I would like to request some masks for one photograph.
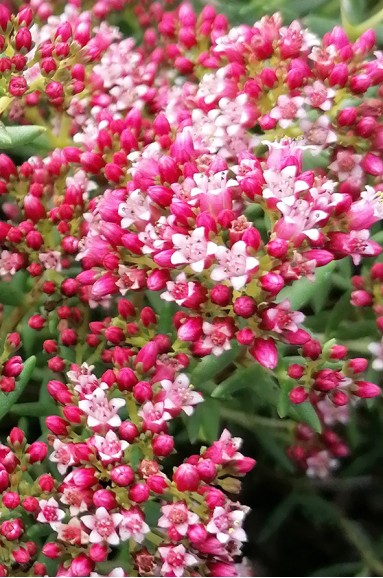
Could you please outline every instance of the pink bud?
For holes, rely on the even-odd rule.
[[[146,480],[147,486],[154,492],[158,494],[162,494],[168,487],[168,482],[167,478],[162,475],[158,474],[154,474],[149,476]]]
[[[158,291],[164,289],[169,278],[169,272],[165,270],[155,269],[147,276],[147,288],[152,291]]]
[[[25,455],[29,456],[29,462],[33,464],[34,463],[43,461],[47,455],[48,451],[47,445],[43,442],[33,442],[28,448]]]
[[[63,412],[66,419],[70,422],[76,424],[81,424],[84,414],[80,408],[76,406],[75,406],[70,405],[63,408]]]
[[[108,295],[112,295],[118,291],[118,287],[116,285],[118,278],[114,276],[109,273],[103,275],[93,284],[91,292],[92,296],[99,299]],[[77,278],[79,281],[79,276]]]
[[[253,341],[254,337],[254,335],[253,331],[249,328],[243,328],[236,333],[236,338],[238,342],[242,345],[251,345]]]
[[[205,526],[202,524],[196,524],[189,526],[187,536],[191,543],[196,544],[200,543],[205,541],[208,535]]]
[[[213,577],[222,577],[222,578],[231,576],[236,575],[237,571],[235,565],[235,564],[227,562],[213,562],[208,565],[209,569],[209,574]]]
[[[204,482],[209,483],[213,481],[216,476],[217,472],[217,468],[213,461],[209,459],[202,459],[197,465],[197,470],[200,477]]]
[[[123,367],[125,368],[120,369],[117,375],[116,382],[117,380],[118,388],[122,391],[127,391],[131,390],[138,380],[134,372],[131,368],[127,368]]]
[[[256,304],[253,298],[246,296],[241,296],[235,300],[233,308],[235,313],[239,316],[246,319],[251,317],[255,314],[256,310]]]
[[[103,507],[107,509],[107,510],[111,510],[117,506],[115,495],[112,491],[104,489],[96,491],[93,495],[93,502],[96,508]]]
[[[217,304],[221,306],[227,306],[231,301],[231,292],[230,288],[224,285],[216,285],[211,289],[210,296],[212,302]]]
[[[273,339],[271,338],[256,338],[254,341],[252,346],[249,350],[250,354],[254,357],[259,364],[268,369],[274,369],[278,362],[278,353],[277,348]]]
[[[40,487],[43,492],[47,492],[48,493],[52,491],[55,486],[55,481],[51,475],[49,474],[43,474],[37,480]]]
[[[202,318],[198,317],[189,317],[179,328],[177,334],[178,338],[182,341],[197,341],[202,335]]]
[[[21,373],[23,369],[22,357],[18,356],[13,356],[15,357],[12,357],[4,363],[3,368],[3,375],[7,376],[8,377],[18,377]]]
[[[270,272],[260,277],[260,282],[262,289],[268,292],[272,295],[277,295],[281,290],[284,286],[285,282],[282,276],[277,273]]]
[[[46,419],[46,425],[49,430],[56,435],[63,436],[68,434],[69,427],[69,423],[61,417],[57,416],[48,416]]]
[[[288,243],[286,240],[282,239],[274,239],[267,244],[266,248],[267,252],[271,257],[278,258],[283,258],[286,256],[288,249]]]
[[[89,576],[92,571],[94,567],[93,561],[84,554],[79,554],[71,563],[70,568],[71,576],[76,577],[80,577]]]
[[[19,506],[20,502],[20,497],[18,493],[16,492],[6,492],[8,493],[4,493],[2,497],[2,501],[5,507],[11,510],[14,509]]]
[[[351,294],[351,304],[357,307],[367,307],[371,305],[372,305],[373,301],[372,295],[366,291],[364,290],[356,290],[358,291],[353,291]]]
[[[150,489],[147,484],[142,482],[143,483],[138,483],[133,485],[129,490],[129,494],[128,495],[129,499],[135,502],[140,503],[144,502],[148,500],[150,495]]]
[[[120,486],[125,487],[129,485],[133,482],[135,475],[133,470],[130,466],[126,465],[121,465],[114,468],[110,473],[111,479],[116,485]]]
[[[190,464],[181,464],[176,470],[173,475],[173,480],[176,484],[177,489],[180,491],[195,491],[198,489],[200,482],[200,476],[196,467]]]
[[[42,548],[42,551],[43,555],[47,557],[47,558],[54,559],[61,555],[61,548],[59,544],[51,542],[47,542]]]
[[[142,404],[143,403],[152,399],[153,393],[151,384],[149,382],[141,381],[136,384],[133,388],[133,395],[137,402]]]
[[[362,381],[356,381],[355,386],[357,387],[356,391],[353,391],[354,395],[361,398],[372,398],[377,396],[381,394],[381,389],[375,384],[370,382]]]
[[[311,339],[305,343],[304,344],[302,348],[302,355],[307,358],[314,360],[318,359],[322,352],[322,348],[320,343],[317,340]]]
[[[362,168],[369,174],[375,176],[380,176],[383,172],[383,161],[381,157],[372,153],[367,153],[364,157],[361,163]]]
[[[299,404],[303,402],[308,398],[308,394],[304,388],[305,387],[298,386],[300,387],[294,387],[289,393],[289,397],[293,404]]]
[[[95,562],[102,562],[106,560],[108,555],[108,547],[104,544],[92,544],[90,547],[89,551],[89,555],[91,559]]]
[[[143,346],[141,350],[138,353],[135,360],[135,367],[141,367],[143,372],[147,372],[150,369],[156,364],[158,353],[158,348],[157,344],[153,341],[151,341]]]
[[[155,455],[159,457],[165,457],[169,455],[173,451],[174,447],[174,439],[172,436],[165,434],[161,434],[157,436],[152,440],[152,448]]]
[[[135,424],[129,421],[125,421],[121,423],[121,424],[118,431],[119,435],[120,438],[129,442],[130,443],[132,443],[136,438],[139,434],[139,430]]]
[[[79,468],[73,471],[67,476],[65,480],[80,489],[85,489],[89,488],[93,486],[97,483],[96,472],[95,468],[85,467],[83,468]]]
[[[27,549],[22,547],[21,547],[11,553],[15,561],[16,562],[21,565],[27,564],[30,561],[31,557]]]

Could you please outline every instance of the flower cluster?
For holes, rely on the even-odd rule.
[[[382,54],[373,52],[375,37],[370,30],[353,44],[339,27],[320,40],[296,22],[284,27],[278,14],[251,25],[229,29],[226,18],[207,5],[198,17],[187,3],[171,11],[154,2],[148,13],[135,7],[145,36],[140,47],[102,19],[112,10],[122,10],[127,2],[99,0],[88,11],[71,3],[57,16],[52,2],[32,3],[15,14],[0,5],[0,110],[5,127],[36,125],[45,128],[36,154],[19,163],[11,154],[0,154],[0,200],[3,219],[0,223],[0,278],[12,294],[21,282],[28,291],[28,301],[17,304],[17,291],[11,300],[12,314],[3,309],[0,387],[5,396],[14,392],[28,369],[20,325],[26,318],[29,334],[42,336],[38,366],[48,378],[42,387],[55,403],[45,422],[46,443],[37,440],[29,446],[21,429],[12,429],[8,446],[0,448],[0,480],[5,517],[0,527],[4,555],[0,575],[15,570],[44,576],[51,562],[57,576],[140,575],[238,575],[237,562],[246,537],[242,524],[248,509],[224,495],[240,492],[239,477],[251,469],[255,462],[239,453],[241,441],[225,430],[218,441],[180,462],[175,461],[174,419],[191,415],[203,398],[190,383],[190,370],[204,358],[219,359],[225,352],[238,349],[237,367],[259,364],[279,381],[289,382],[289,404],[310,403],[322,427],[320,434],[299,423],[287,453],[309,475],[324,477],[349,450],[332,426],[347,421],[350,403],[379,395],[379,386],[362,379],[368,361],[350,358],[344,345],[322,344],[304,327],[305,314],[290,307],[288,288],[304,277],[314,283],[317,270],[349,256],[355,264],[381,253],[381,246],[369,236],[371,227],[382,218]],[[371,303],[376,291],[357,279],[353,301]],[[37,544],[24,529],[28,518],[46,538],[40,559]],[[126,566],[112,571],[114,550],[126,541]],[[28,465],[46,460],[55,476],[32,470],[28,479]],[[295,353],[294,364],[285,355],[286,349]]]

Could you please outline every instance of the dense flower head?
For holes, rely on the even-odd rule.
[[[241,441],[225,429],[220,438],[182,461],[176,457],[175,427],[204,401],[191,372],[204,358],[218,362],[231,352],[238,367],[261,366],[286,394],[285,403],[309,405],[319,424],[317,430],[299,422],[290,433],[287,454],[308,476],[325,477],[349,451],[346,444],[333,428],[348,421],[350,411],[359,399],[379,396],[380,388],[363,377],[368,360],[350,357],[346,347],[334,342],[321,343],[305,327],[305,314],[291,305],[288,289],[304,277],[314,284],[321,269],[348,257],[357,265],[382,253],[370,230],[382,217],[382,54],[375,51],[372,31],[352,43],[338,27],[321,40],[296,21],[284,26],[279,13],[230,30],[227,20],[207,5],[198,16],[188,4],[144,3],[134,8],[145,37],[140,46],[105,20],[111,12],[124,10],[127,0],[99,0],[84,10],[79,2],[31,2],[14,14],[0,6],[0,41],[6,46],[0,58],[0,141],[4,130],[11,140],[18,125],[42,127],[36,154],[17,164],[11,153],[0,153],[0,279],[14,294],[15,315],[1,311],[4,337],[1,354],[0,389],[5,396],[23,387],[32,374],[19,323],[26,317],[28,333],[41,337],[44,392],[54,408],[43,424],[44,441],[28,442],[22,431],[15,427],[0,450],[0,492],[9,516],[0,524],[0,534],[8,541],[1,571],[29,569],[37,576],[47,573],[35,543],[24,539],[25,523],[42,525],[44,560],[56,563],[54,575],[99,576],[120,545],[130,552],[126,565],[107,575],[238,575],[237,560],[246,537],[243,525],[248,508],[228,498],[241,490],[239,478],[251,470],[255,461],[241,454]],[[383,331],[381,294],[382,266],[374,264],[369,277],[354,277],[353,305],[374,308],[380,335]],[[371,343],[374,370],[383,368],[383,344]],[[17,282],[28,288],[28,302],[17,305]],[[40,463],[48,463],[51,474],[36,475]],[[268,226],[258,225],[261,214]]]

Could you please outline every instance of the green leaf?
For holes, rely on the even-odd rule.
[[[278,380],[280,385],[280,389],[278,399],[277,408],[277,412],[279,417],[283,418],[287,416],[291,405],[288,394],[294,385],[294,381],[285,374],[281,372],[278,376]]]
[[[320,295],[330,283],[331,274],[335,266],[335,262],[331,262],[323,267],[319,268],[316,273],[316,277],[314,282],[309,281],[307,278],[303,278],[297,281],[290,287],[286,287],[278,294],[278,302],[288,299],[293,310],[301,309],[311,301],[320,300]]]
[[[261,395],[268,388],[272,391],[276,392],[276,386],[270,374],[268,374],[259,364],[255,363],[252,366],[241,369],[237,369],[234,374],[219,384],[214,390],[210,396],[214,398],[226,399],[231,397],[235,393],[243,389],[250,389],[255,391]]]
[[[239,352],[239,346],[234,342],[232,342],[232,348],[218,357],[211,355],[204,357],[198,364],[191,374],[191,383],[198,388],[198,384],[201,382],[210,380],[229,365],[230,365],[237,356]]]
[[[0,282],[0,303],[4,305],[8,305],[17,306],[21,304],[25,299],[25,295],[17,287],[13,280],[12,282]]]
[[[255,434],[259,443],[264,449],[275,461],[279,465],[288,472],[293,473],[295,469],[293,464],[287,456],[284,447],[281,445],[279,437],[277,441],[274,436],[270,435],[270,431],[267,431],[265,428],[259,427],[254,430],[254,435]]]
[[[261,543],[266,541],[276,532],[289,516],[297,506],[297,497],[295,493],[291,493],[288,497],[281,501],[281,502],[273,511],[267,520],[261,531],[258,536],[258,542]]]
[[[298,405],[291,405],[289,409],[288,414],[294,419],[300,422],[304,422],[316,432],[320,434],[322,430],[321,423],[317,414],[310,402],[306,401]]]
[[[36,363],[36,356],[32,356],[25,361],[23,370],[17,382],[14,391],[7,394],[3,393],[0,394],[0,420],[4,417],[23,392],[31,377]]]
[[[0,132],[0,148],[6,149],[10,148],[14,148],[31,143],[41,134],[47,130],[44,127],[35,125],[27,125],[25,126],[11,126],[3,127],[6,133],[6,137],[4,134],[4,130]]]
[[[5,125],[1,122],[0,123],[0,148],[4,142],[6,144],[4,145],[11,144],[12,141],[6,129]]]
[[[200,439],[205,442],[212,443],[217,439],[220,423],[220,405],[218,401],[207,397],[202,405],[202,419],[200,433]]]

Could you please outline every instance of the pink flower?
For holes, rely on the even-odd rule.
[[[37,522],[48,523],[54,528],[54,524],[61,521],[65,516],[65,512],[59,508],[58,502],[52,497],[47,500],[44,499],[39,501],[40,512],[37,517]]]
[[[77,518],[72,518],[67,524],[61,523],[54,524],[54,528],[57,533],[57,539],[65,542],[72,545],[86,545],[89,541],[89,536],[82,528],[81,521]]]
[[[119,278],[116,282],[117,287],[119,287],[120,292],[123,296],[130,290],[135,290],[143,288],[145,285],[146,276],[144,270],[133,267],[128,267],[124,265],[120,264],[118,268],[118,272]]]
[[[94,366],[88,366],[85,362],[80,367],[72,364],[71,370],[67,372],[67,376],[69,380],[74,386],[74,390],[78,392],[81,398],[91,398],[95,390],[99,388],[103,389],[107,389],[107,385],[102,383],[100,385],[98,379],[93,373]]]
[[[313,122],[307,118],[303,119],[300,124],[304,134],[304,137],[308,144],[316,146],[318,154],[325,145],[335,143],[337,140],[337,135],[332,129],[331,120],[327,116],[323,115]]]
[[[328,168],[335,173],[340,181],[351,179],[355,181],[361,181],[363,174],[363,170],[360,164],[362,159],[362,155],[353,154],[349,149],[337,151],[336,157],[334,161],[330,164]]]
[[[117,461],[121,460],[124,450],[129,446],[128,442],[119,439],[115,432],[109,430],[104,437],[96,435],[92,438],[91,442],[97,450],[101,460],[104,465]]]
[[[295,197],[296,194],[309,189],[309,185],[304,180],[300,180],[297,176],[298,168],[294,165],[289,165],[281,169],[274,170],[270,169],[266,169],[263,174],[266,184],[261,195],[266,199],[273,198],[278,199],[283,199],[284,203],[291,205],[295,202],[296,198]]]
[[[125,405],[125,401],[121,398],[113,398],[109,401],[104,390],[98,387],[93,393],[91,399],[81,400],[78,404],[79,408],[87,415],[87,423],[89,427],[106,426],[117,427],[121,424],[121,420],[117,413],[119,409]]]
[[[58,251],[48,251],[50,252],[40,253],[39,255],[39,259],[45,268],[46,269],[53,269],[57,271],[61,271],[62,267],[61,266],[61,253]]]
[[[225,545],[230,540],[234,540],[239,542],[243,542],[247,540],[246,534],[241,526],[245,517],[245,510],[234,510],[230,512],[219,506],[214,509],[212,517],[206,527],[209,533],[216,534],[218,541]]]
[[[138,188],[129,194],[129,195],[125,202],[121,203],[118,208],[118,214],[122,217],[121,224],[121,228],[129,228],[134,223],[138,221],[149,221],[151,217],[150,206],[149,200],[142,193]]]
[[[144,541],[146,533],[150,532],[150,528],[146,522],[144,515],[141,509],[137,507],[132,507],[128,510],[123,510],[122,512],[123,516],[119,526],[119,534],[122,541],[132,539],[136,542],[141,544]]]
[[[330,473],[330,471],[336,468],[338,464],[338,461],[332,458],[330,454],[327,450],[323,450],[307,458],[307,467],[306,474],[310,477],[314,477],[322,479],[326,478]]]
[[[225,279],[229,279],[236,290],[240,289],[246,284],[249,272],[256,268],[259,264],[259,262],[256,258],[248,256],[246,243],[243,241],[238,241],[229,249],[220,245],[216,250],[215,254],[220,266],[213,269],[211,273],[211,278],[215,281],[221,281]]]
[[[73,449],[72,444],[62,443],[57,437],[53,443],[53,451],[49,458],[51,462],[57,463],[57,468],[60,474],[65,474],[68,467],[72,466],[75,462],[73,454]]]
[[[299,96],[295,97],[290,97],[287,95],[282,95],[278,97],[277,106],[272,109],[270,113],[271,118],[278,120],[279,124],[281,128],[285,129],[292,125],[296,119],[304,118],[306,114],[303,108],[304,98]]]
[[[184,374],[179,374],[174,382],[167,380],[163,380],[160,382],[163,389],[166,393],[164,400],[164,408],[170,412],[176,410],[183,410],[189,417],[193,412],[193,406],[203,401],[203,397],[200,393],[193,391],[188,377]]]
[[[172,254],[171,261],[173,265],[189,263],[194,272],[202,272],[205,266],[205,261],[207,257],[214,254],[217,248],[216,244],[206,240],[205,235],[205,229],[200,227],[195,229],[190,236],[175,234],[172,237],[173,245],[178,249]]]
[[[228,327],[221,323],[219,324],[211,324],[207,322],[204,322],[202,327],[204,333],[206,337],[203,342],[203,346],[208,349],[216,356],[220,356],[223,352],[231,349],[230,340],[232,337],[232,333]]]
[[[161,294],[161,298],[169,302],[175,301],[174,302],[181,306],[193,295],[195,287],[195,283],[189,281],[188,283],[185,273],[180,273],[176,278],[176,282],[168,281],[166,285],[167,290]]]
[[[173,504],[162,506],[161,510],[163,514],[158,521],[158,526],[161,528],[175,528],[181,536],[185,536],[190,525],[196,524],[199,520],[198,515],[189,511],[185,502],[174,502]]]
[[[159,402],[154,404],[150,401],[146,402],[138,413],[138,414],[143,420],[143,425],[145,429],[148,429],[153,432],[158,432],[162,430],[166,421],[172,419],[172,416],[165,409],[164,402]]]
[[[336,93],[334,89],[326,87],[320,80],[316,80],[313,84],[305,87],[304,92],[306,95],[306,100],[307,104],[315,108],[319,108],[324,111],[330,110],[333,104],[333,100]]]
[[[103,507],[99,507],[93,515],[82,516],[81,520],[84,525],[92,531],[89,537],[89,541],[92,543],[97,543],[106,542],[111,545],[119,545],[120,540],[116,530],[123,519],[123,516],[119,513],[109,514],[107,510]]]
[[[188,553],[183,545],[178,545],[176,546],[169,546],[159,547],[158,551],[163,561],[161,572],[165,575],[173,573],[175,577],[182,577],[186,568],[198,564],[198,559],[193,555]]]
[[[304,314],[298,311],[291,311],[288,298],[274,307],[271,307],[264,312],[263,317],[263,325],[268,329],[282,334],[285,331],[297,332],[299,324],[303,323],[305,318]]]

